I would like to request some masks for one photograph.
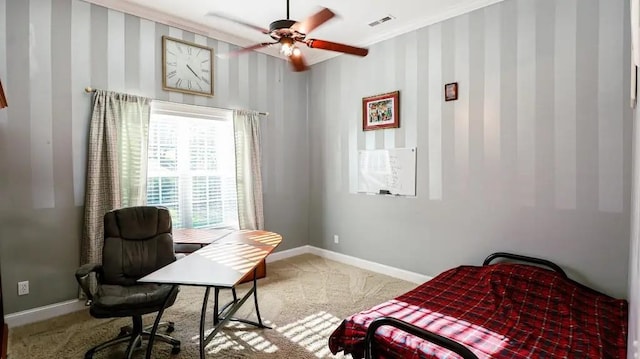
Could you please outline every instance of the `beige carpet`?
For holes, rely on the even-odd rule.
[[[268,264],[268,277],[258,281],[258,295],[262,317],[274,329],[259,329],[234,323],[230,324],[218,334],[206,348],[207,358],[314,358],[335,357],[328,351],[327,338],[345,316],[394,297],[413,288],[415,284],[403,281],[311,255],[303,255]],[[87,349],[116,335],[120,327],[130,323],[127,319],[94,319],[85,310],[46,321],[11,329],[9,340],[9,359],[57,358],[83,358]],[[183,286],[175,304],[165,312],[162,319],[176,322],[176,331],[171,334],[182,342],[181,351],[178,355],[170,356],[170,345],[155,342],[153,358],[198,358],[198,327],[204,288]],[[126,345],[95,354],[94,358],[121,358]],[[251,297],[235,316],[252,319],[256,318]],[[146,316],[145,323],[151,324],[155,316]],[[144,358],[143,351],[136,353],[135,358]],[[240,295],[246,290],[246,286],[239,288]]]

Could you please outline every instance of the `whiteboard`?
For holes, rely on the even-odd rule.
[[[416,190],[416,148],[398,148],[394,149],[370,150],[359,150],[358,183],[358,192],[369,193],[415,196]]]

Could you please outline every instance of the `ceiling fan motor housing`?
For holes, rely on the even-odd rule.
[[[277,20],[271,23],[269,28],[270,32],[269,34],[273,39],[278,40],[283,37],[299,37],[302,35],[291,29],[291,27],[297,22],[293,20],[287,19],[285,20]]]
[[[274,31],[282,29],[289,29],[292,25],[296,23],[296,21],[288,19],[284,19],[286,20],[277,20],[271,23],[270,26],[270,31]]]

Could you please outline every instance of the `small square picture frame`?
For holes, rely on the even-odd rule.
[[[453,101],[458,100],[458,82],[454,82],[452,83],[445,84],[444,89],[445,101]]]

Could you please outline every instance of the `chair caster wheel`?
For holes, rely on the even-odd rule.
[[[93,357],[93,352],[88,352],[84,355],[84,359],[92,359]]]
[[[170,324],[167,326],[166,333],[171,333],[175,331],[175,326],[172,324]]]
[[[180,353],[181,350],[180,345],[176,345],[172,347],[171,354],[176,354]]]

